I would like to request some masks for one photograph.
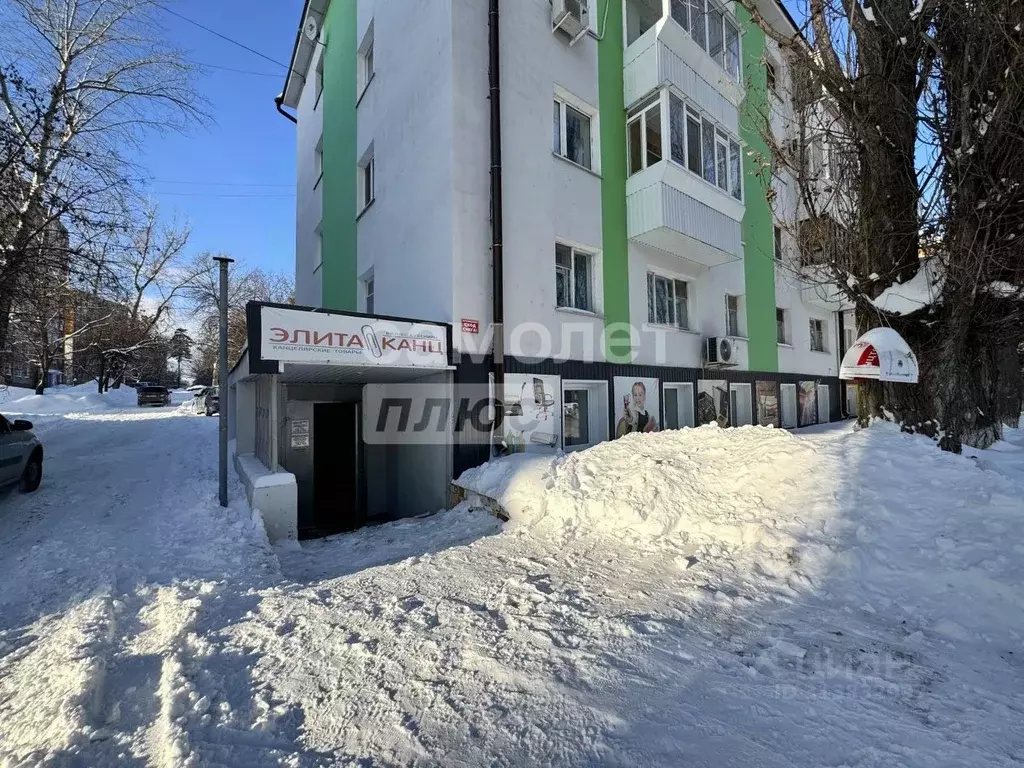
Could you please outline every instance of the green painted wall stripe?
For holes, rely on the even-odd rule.
[[[764,35],[741,4],[736,4],[736,15],[744,28],[742,51],[746,97],[741,107],[740,134],[746,145],[744,155],[745,177],[745,210],[742,226],[744,250],[745,297],[749,343],[748,369],[755,371],[778,372],[778,350],[777,346],[773,216],[765,194],[764,183],[758,174],[771,160],[770,150],[763,136],[764,124],[763,115],[767,113],[767,82],[762,60],[764,52]]]
[[[324,24],[324,88],[321,107],[323,111],[322,268],[322,307],[332,309],[354,311],[358,309],[357,291],[356,168],[357,149],[356,96],[357,29],[356,0],[332,0]]]
[[[616,362],[632,362],[632,347],[628,327],[630,323],[626,197],[626,123],[623,81],[624,52],[622,0],[599,0],[597,11],[602,23],[603,38],[598,44],[598,84],[601,154],[602,227],[605,334],[605,349],[608,360]]]

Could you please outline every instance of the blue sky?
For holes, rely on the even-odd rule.
[[[190,59],[203,64],[275,75],[267,77],[208,68],[196,82],[215,121],[207,127],[193,129],[189,135],[150,136],[139,160],[154,180],[146,189],[165,215],[176,214],[194,225],[190,251],[222,251],[249,264],[292,275],[294,269],[295,183],[295,126],[276,112],[273,100],[283,87],[286,70],[169,14],[162,13],[169,41],[187,51]],[[302,12],[302,0],[179,0],[168,7],[287,65]]]

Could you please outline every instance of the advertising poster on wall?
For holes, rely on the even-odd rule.
[[[758,424],[762,426],[780,426],[779,413],[778,392],[775,382],[769,381],[756,381],[757,414]]]
[[[798,385],[798,398],[799,404],[798,413],[799,419],[798,426],[802,427],[816,424],[818,423],[817,412],[817,386],[815,381],[800,381]]]
[[[505,377],[505,442],[510,453],[536,452],[547,452],[555,450],[560,444],[561,406],[561,381],[559,376],[522,374],[510,374]]]
[[[728,385],[725,380],[697,380],[697,399],[696,422],[698,426],[707,424],[716,423],[723,428],[729,426],[729,394]]]
[[[659,380],[650,378],[622,377],[614,377],[614,404],[617,409],[614,438],[618,438],[631,433],[644,433],[660,431]]]

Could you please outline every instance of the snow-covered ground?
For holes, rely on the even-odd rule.
[[[0,763],[35,765],[49,752],[55,765],[406,765],[1011,766],[1024,762],[1024,432],[974,457],[953,457],[891,428],[833,429],[798,437],[774,430],[706,428],[631,437],[554,460],[517,457],[472,472],[465,483],[500,499],[513,520],[505,525],[469,507],[273,551],[237,501],[225,511],[215,505],[215,420],[106,401],[88,410],[44,417],[39,431],[48,451],[46,478],[38,495],[0,499]]]

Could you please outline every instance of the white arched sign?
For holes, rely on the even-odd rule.
[[[845,354],[841,365],[839,378],[845,380],[867,379],[900,383],[917,383],[919,374],[916,356],[901,336],[891,328],[876,328],[867,332],[856,341]]]

